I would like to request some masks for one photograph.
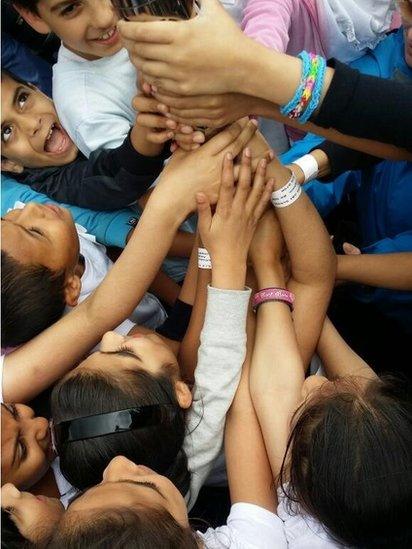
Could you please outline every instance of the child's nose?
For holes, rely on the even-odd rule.
[[[40,117],[36,116],[24,116],[23,119],[22,124],[24,128],[24,129],[29,136],[32,137],[37,134],[37,133],[40,129],[42,126],[42,121]]]
[[[31,426],[33,430],[34,435],[37,441],[42,441],[48,436],[49,428],[49,423],[46,418],[40,417],[36,417],[31,419],[32,424]]]
[[[113,26],[118,18],[115,15],[114,9],[110,0],[97,0],[96,7],[92,10],[93,14],[92,23],[93,21],[93,26],[104,31]]]

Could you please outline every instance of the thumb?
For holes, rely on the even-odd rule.
[[[343,246],[343,250],[346,255],[359,255],[361,254],[361,250],[357,247],[352,244],[348,243],[349,242],[344,242],[342,248]]]
[[[206,237],[210,229],[212,217],[210,203],[208,197],[203,193],[196,193],[196,199],[198,215],[198,227],[201,238]]]

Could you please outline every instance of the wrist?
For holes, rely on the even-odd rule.
[[[246,274],[246,262],[233,262],[213,257],[212,260],[212,286],[216,288],[222,289],[243,290],[245,286]]]
[[[285,288],[286,286],[285,277],[283,272],[283,268],[281,264],[276,264],[272,263],[271,265],[267,264],[262,266],[255,270],[258,285],[258,289],[270,287],[274,287]]]
[[[305,181],[305,175],[303,171],[298,165],[294,164],[288,164],[284,167],[288,169],[295,175],[298,184],[302,185]]]

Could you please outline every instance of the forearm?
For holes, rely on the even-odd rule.
[[[374,254],[346,255],[339,255],[337,259],[337,271],[336,278],[340,280],[395,290],[412,290],[412,253],[402,253]]]
[[[350,348],[340,335],[330,320],[326,318],[322,329],[317,348],[317,351],[328,378],[331,379],[348,376],[359,376],[371,379],[376,378],[376,375],[366,362]]]
[[[290,257],[292,278],[297,283],[312,286],[326,285],[331,288],[335,275],[336,259],[329,235],[323,222],[309,198],[302,192],[298,199],[288,206],[281,208],[275,208],[276,214],[279,221]],[[282,189],[290,177],[290,172],[287,168],[271,163],[266,174],[275,179],[274,191]]]
[[[207,301],[207,288],[211,281],[211,271],[208,269],[199,269],[197,276],[197,285],[193,308],[188,329],[182,343],[179,356],[179,363],[184,377],[188,382],[193,383],[194,379],[194,374],[197,362],[197,358],[200,341],[200,334],[203,327]]]
[[[190,257],[194,245],[195,239],[195,234],[179,230],[176,234],[173,240],[172,245],[168,253],[168,256],[181,257]]]
[[[298,403],[302,384],[304,379],[304,371],[298,348],[291,315],[288,307],[285,303],[269,302],[261,305],[258,310],[257,317],[257,327],[250,376],[250,388],[252,399],[262,431],[274,478],[279,474],[280,469],[286,447],[291,417]],[[279,267],[267,267],[256,271],[259,288],[270,287],[285,287],[283,274]]]
[[[255,114],[264,117],[273,119],[287,125],[310,133],[314,133],[342,146],[354,149],[370,155],[394,161],[405,160],[412,160],[412,154],[406,150],[389,144],[376,141],[369,139],[350,136],[328,127],[328,129],[318,126],[311,122],[302,124],[295,120],[282,116],[278,105],[265,100],[251,100],[252,107]]]
[[[277,498],[272,473],[260,427],[252,401],[249,388],[250,363],[254,346],[255,326],[255,315],[249,307],[247,322],[247,352],[238,388],[231,407],[226,415],[225,438],[225,454],[230,495],[232,505],[238,502],[251,503],[263,507],[272,512],[276,512]]]
[[[172,279],[160,270],[155,277],[150,286],[149,290],[153,293],[160,299],[169,305],[173,305],[178,297],[180,292],[180,286]]]

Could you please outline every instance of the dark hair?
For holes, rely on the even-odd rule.
[[[342,379],[337,382],[340,388],[332,393],[315,395],[297,411],[297,418],[291,433],[280,475],[280,480],[292,507],[294,501],[306,512],[317,519],[336,540],[352,547],[375,549],[412,547],[412,527],[410,519],[410,511],[412,507],[412,409],[409,389],[389,379],[369,381],[363,390],[354,380]]]
[[[6,510],[2,509],[1,512],[1,549],[20,549],[34,547],[31,543],[22,536],[14,522],[11,518],[9,514]]]
[[[37,15],[38,15],[38,12],[37,5],[39,2],[39,0],[12,0],[12,4],[18,7],[20,7],[26,9],[31,12]]]
[[[6,252],[1,251],[1,312],[2,316],[1,331],[2,346],[17,346],[28,341],[57,321],[62,316],[65,305],[64,287],[65,272],[54,272],[45,266],[37,265],[25,265],[17,261]]]
[[[174,385],[166,372],[155,376],[143,370],[128,370],[120,372],[116,377],[101,370],[88,370],[78,369],[66,376],[53,390],[51,399],[52,417],[56,423],[95,414],[111,412],[141,405],[168,404],[163,410],[164,417],[161,423],[151,426],[63,444],[59,451],[61,472],[69,482],[78,489],[85,489],[100,482],[105,468],[114,457],[121,455],[138,464],[146,465],[158,473],[168,477],[185,496],[190,484],[190,475],[187,468],[187,458],[182,447],[185,435],[185,414],[177,401]]]
[[[111,509],[106,511],[80,513],[68,511],[67,517],[63,517],[47,547],[49,549],[152,549],[156,548],[169,549],[198,549],[196,535],[188,528],[182,527],[165,509],[151,508],[140,506],[138,510],[133,510],[126,508]]]
[[[34,85],[21,78],[11,71],[7,69],[3,68],[1,70],[1,78],[2,80],[4,76],[6,76],[20,84],[30,87],[33,87]]]

